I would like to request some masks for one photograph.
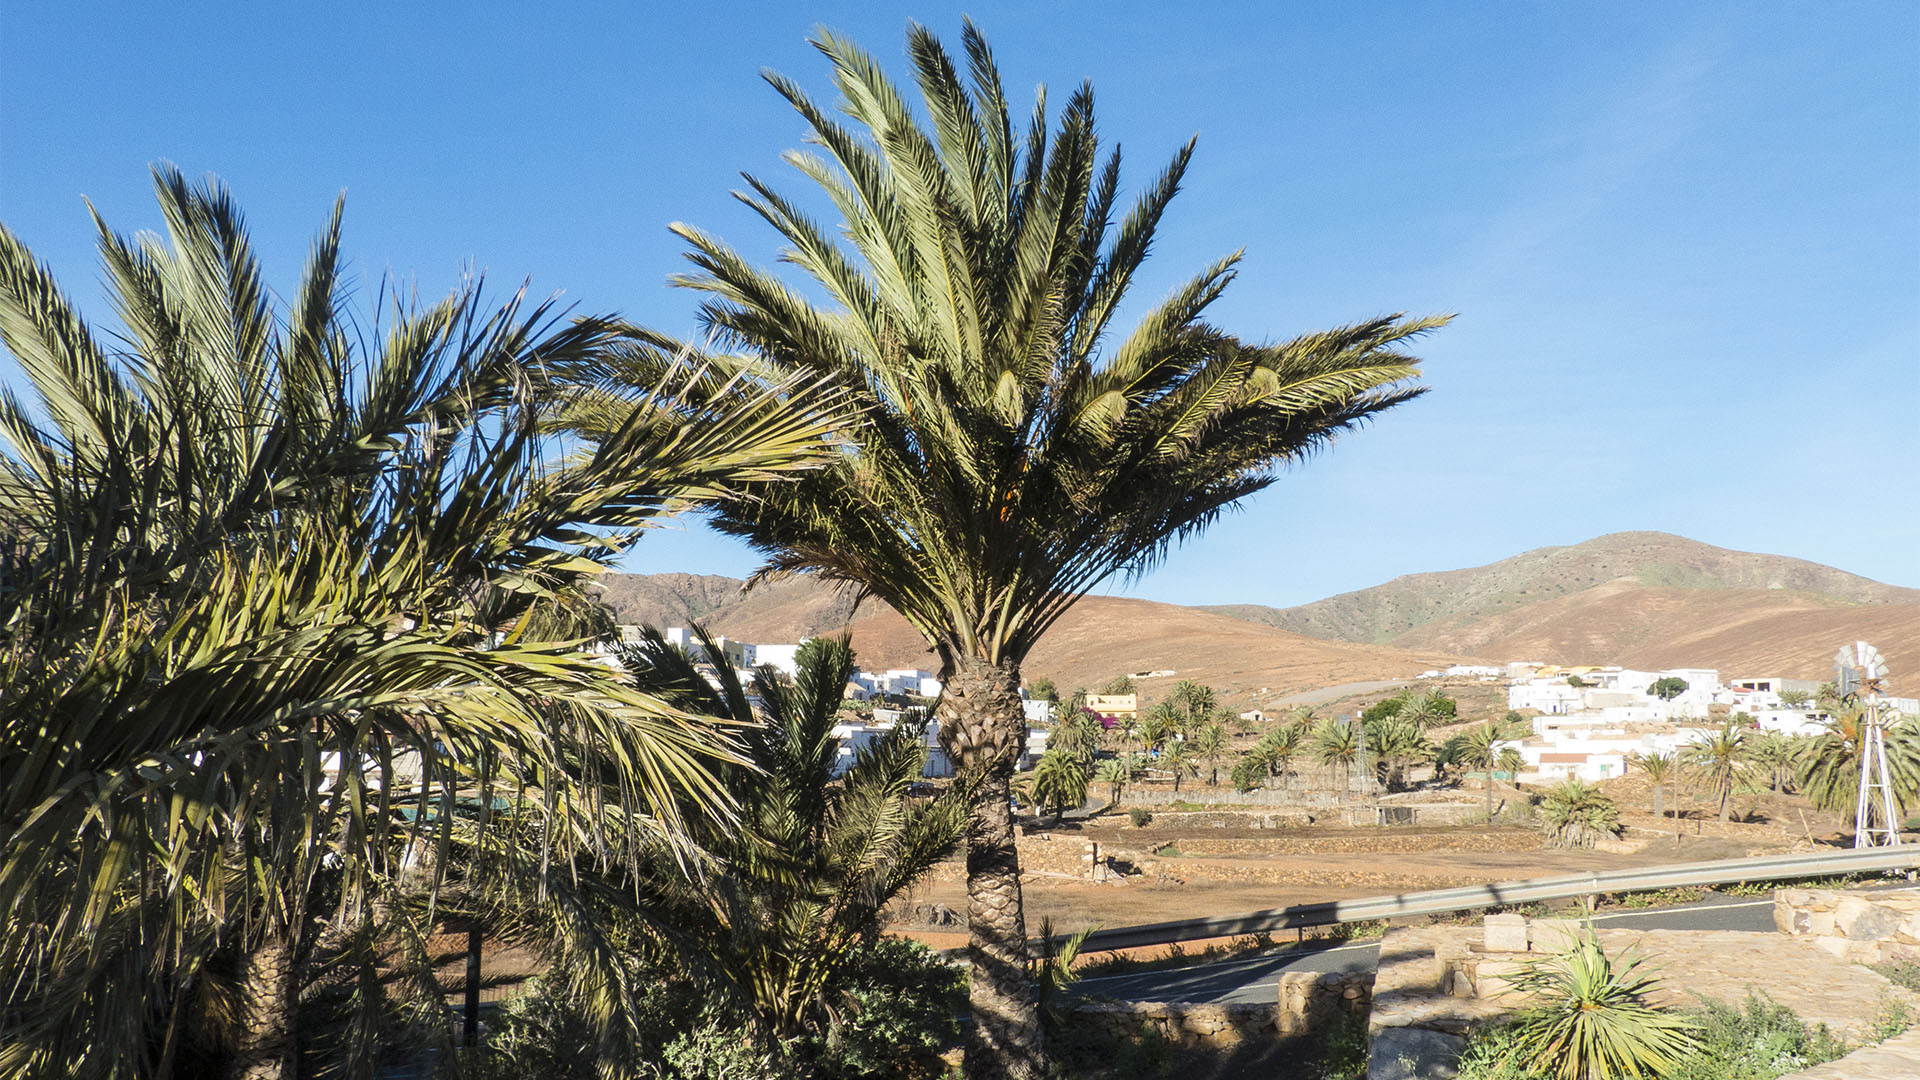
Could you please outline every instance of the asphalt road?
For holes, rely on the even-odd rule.
[[[1273,1000],[1282,971],[1365,971],[1374,969],[1378,955],[1378,941],[1287,948],[1186,967],[1084,978],[1077,985],[1085,993],[1126,1000],[1203,1003],[1262,1002]],[[1595,916],[1595,923],[1650,929],[1773,932],[1772,897],[1753,899],[1712,897],[1694,904],[1668,908],[1614,912]]]

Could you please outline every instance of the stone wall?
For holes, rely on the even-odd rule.
[[[1284,972],[1273,1003],[1186,1003],[1087,1001],[1072,1007],[1070,1028],[1107,1038],[1134,1038],[1148,1029],[1183,1047],[1231,1048],[1245,1041],[1307,1035],[1341,1013],[1365,1017],[1370,1009],[1373,972]]]
[[[1863,893],[1842,890],[1789,888],[1775,890],[1774,921],[1779,932],[1807,939],[1836,956],[1859,964],[1880,964],[1898,960],[1920,961],[1920,889],[1904,889]]]

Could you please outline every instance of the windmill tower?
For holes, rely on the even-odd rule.
[[[1878,650],[1864,641],[1856,641],[1851,648],[1843,645],[1835,655],[1836,682],[1842,701],[1854,704],[1861,710],[1861,772],[1856,809],[1855,848],[1899,845],[1898,818],[1885,746],[1880,682],[1888,672]]]

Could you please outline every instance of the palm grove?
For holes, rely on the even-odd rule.
[[[735,1030],[769,1072],[883,1075],[898,1065],[857,1054],[858,1001],[936,993],[936,963],[920,985],[886,984],[910,963],[874,962],[880,907],[958,845],[968,877],[966,1074],[1032,1077],[1046,1061],[1008,800],[1019,735],[1021,662],[1059,616],[1097,583],[1146,571],[1174,545],[1338,434],[1420,393],[1407,343],[1443,321],[1390,316],[1267,345],[1206,323],[1239,258],[1207,265],[1126,327],[1113,325],[1194,150],[1190,143],[1126,203],[1117,152],[1100,151],[1090,87],[1017,126],[991,51],[970,24],[959,61],[922,28],[907,40],[917,105],[851,42],[820,34],[839,100],[824,107],[787,79],[769,81],[809,126],[812,149],[787,156],[840,219],[824,226],[759,178],[740,197],[775,228],[799,281],[754,266],[719,238],[682,225],[707,344],[464,287],[434,304],[379,295],[358,310],[343,279],[337,207],[286,304],[274,302],[226,191],[156,171],[165,237],[99,231],[115,331],[95,330],[12,232],[0,232],[0,332],[22,394],[3,399],[0,757],[7,990],[0,1071],[36,1076],[370,1075],[383,1045],[445,1041],[427,941],[451,918],[543,949],[550,999],[579,1031],[580,1067],[617,1075],[701,1068],[700,1031]],[[653,522],[694,509],[766,554],[764,574],[815,573],[886,601],[938,652],[946,691],[936,710],[957,781],[932,802],[908,797],[918,751],[907,739],[882,747],[839,781],[822,764],[842,652],[815,648],[800,679],[713,691],[660,647],[606,666],[588,648],[606,629],[590,598],[592,577]],[[661,1002],[683,1011],[662,1034]]]

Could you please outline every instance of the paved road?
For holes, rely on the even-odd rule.
[[[1280,973],[1287,971],[1371,971],[1377,963],[1378,942],[1274,950],[1183,968],[1085,978],[1078,984],[1085,992],[1124,1000],[1202,1002],[1267,1002],[1274,998]],[[1700,902],[1679,907],[1616,912],[1596,916],[1594,922],[1649,929],[1773,932],[1772,898],[1746,899],[1711,897]]]
[[[1355,694],[1361,694],[1396,688],[1409,684],[1410,680],[1390,680],[1346,683],[1294,694],[1272,700],[1266,707],[1287,707],[1314,706]]]

